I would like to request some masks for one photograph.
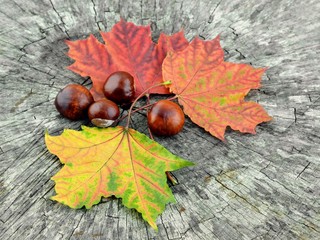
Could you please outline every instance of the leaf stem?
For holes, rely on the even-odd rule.
[[[174,186],[179,184],[178,180],[177,180],[171,172],[167,171],[166,174],[167,178],[172,184]]]
[[[167,82],[160,83],[152,86],[143,91],[139,96],[135,99],[130,108],[126,117],[128,117],[128,119],[127,123],[125,127],[127,129],[129,128],[130,120],[132,113],[142,109],[148,105],[152,106],[149,104],[145,105],[143,108],[137,109],[133,111],[133,108],[137,101],[146,95],[148,96],[149,95],[148,92],[153,88],[165,85],[171,84],[171,82],[169,81],[165,81]]]
[[[135,110],[132,110],[131,115],[136,112],[138,112],[146,108],[148,108],[152,106],[158,102],[157,100],[156,102],[150,103],[145,105],[141,107],[137,107],[133,109]],[[123,120],[128,117],[129,114],[127,114],[121,117],[121,118],[116,121],[119,122]],[[175,94],[175,96],[165,99],[170,101],[175,99],[178,98]]]
[[[154,140],[153,134],[152,133],[149,127],[148,126],[148,130],[150,138],[150,139]]]

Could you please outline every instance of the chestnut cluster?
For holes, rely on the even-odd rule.
[[[103,87],[103,91],[106,98],[95,101],[89,90],[83,86],[78,84],[72,84],[68,85],[58,93],[54,103],[59,113],[65,117],[72,120],[80,120],[88,117],[92,123],[98,126],[107,126],[106,122],[110,121],[112,122],[118,119],[120,114],[119,106],[124,109],[129,109],[135,98],[135,91],[134,78],[127,72],[120,71],[112,74],[107,78]],[[180,107],[175,103],[168,100],[161,100],[152,105],[147,114],[148,126],[152,133],[161,136],[169,136],[177,134],[182,130],[184,123],[184,114]]]
[[[69,119],[74,120],[80,120],[88,117],[90,120],[95,119],[115,120],[119,117],[120,113],[118,105],[130,104],[133,101],[135,92],[133,77],[129,73],[123,72],[117,72],[110,75],[105,82],[103,90],[106,98],[95,101],[89,90],[83,86],[78,84],[70,84],[60,91],[56,97],[55,101],[55,105],[60,114]]]

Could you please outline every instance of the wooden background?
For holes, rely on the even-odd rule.
[[[165,239],[320,239],[320,74],[320,0],[297,1],[293,0],[201,0],[100,1],[42,0],[1,0],[0,9],[0,113],[0,236],[1,240],[16,239]],[[220,33],[226,61],[251,64],[256,67],[270,67],[262,79],[263,88],[249,92],[248,99],[259,102],[274,119],[270,122],[258,126],[256,136],[227,130],[225,143],[217,140],[188,120],[183,131],[175,137],[156,139],[175,154],[195,162],[197,166],[173,172],[181,184],[171,187],[178,204],[169,204],[164,212],[157,220],[159,232],[154,232],[135,211],[124,208],[118,199],[105,199],[90,210],[74,210],[48,199],[54,194],[54,183],[50,178],[62,167],[57,158],[49,153],[44,144],[44,132],[46,128],[52,134],[59,134],[65,128],[77,129],[87,122],[71,122],[61,117],[54,108],[53,101],[59,89],[72,82],[90,86],[90,80],[80,77],[65,68],[73,62],[65,55],[68,50],[64,39],[84,39],[91,33],[98,36],[99,30],[108,31],[122,17],[137,24],[151,24],[155,41],[161,31],[170,34],[183,28],[189,41],[197,34],[204,39],[211,39]],[[136,129],[147,134],[144,118],[135,114]]]

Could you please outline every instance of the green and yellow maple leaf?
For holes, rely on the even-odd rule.
[[[99,203],[102,197],[108,197],[113,195],[122,199],[123,204],[129,208],[133,208],[142,214],[143,218],[156,230],[156,217],[163,212],[166,204],[167,203],[176,201],[166,181],[166,171],[171,171],[194,164],[172,154],[162,146],[145,135],[132,129],[127,129],[121,126],[110,128],[91,128],[83,126],[82,131],[66,130],[59,136],[51,136],[46,132],[45,139],[47,147],[51,153],[57,155],[64,166],[52,179],[56,183],[55,187],[56,195],[51,198],[72,208],[80,208],[84,206],[89,209],[95,204]]]

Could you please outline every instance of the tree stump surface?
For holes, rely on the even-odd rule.
[[[0,38],[0,94],[2,102],[0,106],[0,235],[2,240],[19,239],[199,239],[320,239],[320,67],[320,2],[316,0],[297,1],[291,0],[270,1],[236,0],[201,0],[100,1],[50,0],[39,1],[2,0],[0,6],[1,33]],[[55,195],[54,183],[50,178],[62,168],[57,157],[49,153],[44,144],[44,130],[54,135],[60,134],[64,128],[79,129],[84,122],[72,122],[61,117],[54,108],[53,101],[58,91],[69,83],[79,83],[89,87],[91,81],[65,69],[73,62],[66,54],[68,48],[64,40],[84,39],[91,33],[98,37],[100,31],[109,31],[121,17],[138,25],[151,24],[154,40],[158,38],[160,31],[170,34],[183,29],[189,41],[197,35],[204,39],[211,39],[220,34],[226,62],[251,63],[254,67],[269,67],[263,77],[261,89],[251,91],[247,99],[260,103],[274,119],[270,122],[259,125],[255,135],[238,133],[229,129],[226,134],[226,142],[222,142],[194,124],[188,119],[182,132],[174,137],[155,139],[175,154],[194,162],[196,166],[182,169],[173,173],[180,182],[171,188],[178,203],[168,205],[157,221],[159,232],[154,232],[136,211],[124,207],[119,199],[107,198],[89,210],[75,210],[51,200],[50,196]],[[146,126],[142,116],[134,115],[135,129],[147,134]]]

